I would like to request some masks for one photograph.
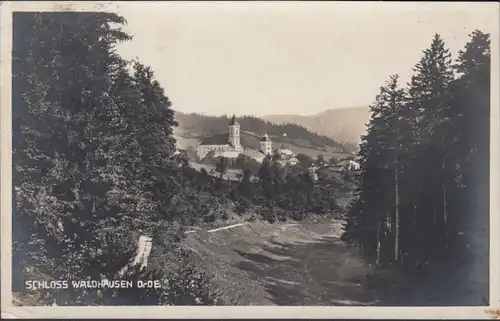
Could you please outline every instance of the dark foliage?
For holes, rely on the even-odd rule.
[[[367,134],[363,139],[358,156],[362,172],[358,178],[360,185],[346,218],[344,240],[359,243],[365,256],[381,265],[393,264],[412,269],[447,259],[453,262],[480,248],[474,239],[478,231],[488,229],[489,177],[490,42],[489,35],[476,30],[454,64],[442,38],[436,34],[430,47],[423,52],[423,56],[414,68],[415,73],[406,89],[400,87],[397,76],[393,76],[381,90],[371,108],[373,113]]]
[[[186,254],[179,252],[178,242],[183,234],[174,222],[189,219],[183,216],[182,203],[200,199],[186,188],[192,179],[207,185],[206,178],[189,169],[182,157],[172,158],[175,148],[172,129],[176,124],[171,104],[150,68],[137,62],[127,62],[115,53],[114,44],[131,38],[118,27],[125,23],[124,19],[113,13],[14,13],[13,71],[13,255],[14,287],[22,291],[24,280],[40,275],[57,280],[78,280],[111,278],[131,260],[140,235],[161,235],[161,242],[155,237],[153,256],[147,272],[134,272],[129,278],[157,278],[169,285],[149,293],[138,291],[106,291],[102,293],[78,289],[52,294],[59,304],[77,305],[122,304],[216,304],[219,295],[208,290],[208,279],[200,272],[195,271]],[[159,258],[171,257],[173,253],[180,264],[168,270]]]

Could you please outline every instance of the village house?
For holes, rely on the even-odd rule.
[[[338,171],[356,171],[360,170],[360,164],[352,160],[343,160],[335,164],[334,169]]]
[[[280,165],[284,166],[289,165],[294,166],[298,164],[299,162],[294,152],[288,148],[283,147],[275,151],[279,154],[279,158],[277,161]]]

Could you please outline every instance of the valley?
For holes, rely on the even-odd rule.
[[[199,265],[213,274],[215,284],[229,296],[238,299],[238,304],[247,305],[335,305],[339,306],[360,305],[376,305],[376,294],[365,290],[365,276],[374,271],[373,267],[366,264],[356,251],[356,249],[342,243],[339,239],[341,232],[341,222],[335,221],[327,223],[288,223],[270,224],[266,222],[249,222],[222,230],[208,231],[199,231],[188,235],[185,246],[192,251],[194,258]]]

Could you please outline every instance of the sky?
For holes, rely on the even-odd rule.
[[[455,58],[469,38],[469,34],[476,29],[486,32],[498,32],[498,4],[465,2],[450,3],[388,2],[160,2],[153,3],[139,2],[122,3],[117,10],[129,23],[123,29],[133,36],[133,40],[119,45],[117,50],[125,59],[134,59],[151,66],[172,103],[175,110],[213,115],[229,114],[252,114],[258,116],[273,114],[289,114],[312,115],[331,108],[369,105],[373,101],[379,90],[391,74],[399,74],[404,82],[408,80],[424,49],[428,47],[435,33],[441,34]]]

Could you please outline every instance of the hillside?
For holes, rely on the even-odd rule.
[[[346,107],[327,110],[317,114],[309,116],[295,115],[273,115],[263,116],[264,119],[277,124],[294,123],[304,127],[309,130],[319,134],[324,135],[340,142],[344,142],[352,144],[359,144],[361,135],[365,132],[366,128],[365,124],[369,122],[370,114],[368,106],[361,106],[357,107]]]
[[[230,296],[238,298],[239,305],[333,305],[338,306],[361,305],[375,305],[377,298],[375,292],[365,288],[367,276],[375,270],[364,262],[353,247],[346,245],[339,241],[341,222],[304,223],[298,224],[293,222],[277,224],[271,224],[264,222],[246,222],[227,229],[216,229],[209,231],[198,231],[189,235],[185,243],[186,248],[190,250],[196,262],[214,275],[214,281],[217,286]]]
[[[241,142],[244,147],[255,149],[259,149],[259,138],[263,133],[267,133],[273,142],[273,147],[278,148],[285,145],[297,154],[302,153],[316,158],[320,154],[326,157],[337,156],[335,157],[343,156],[350,151],[349,147],[330,138],[313,132],[299,125],[293,124],[275,124],[253,116],[244,116],[238,118],[241,128]],[[196,149],[203,137],[221,133],[226,133],[228,130],[229,116],[223,116],[218,117],[196,114],[188,114],[176,112],[175,117],[179,125],[174,131],[174,135],[177,140],[178,148],[185,149]]]

